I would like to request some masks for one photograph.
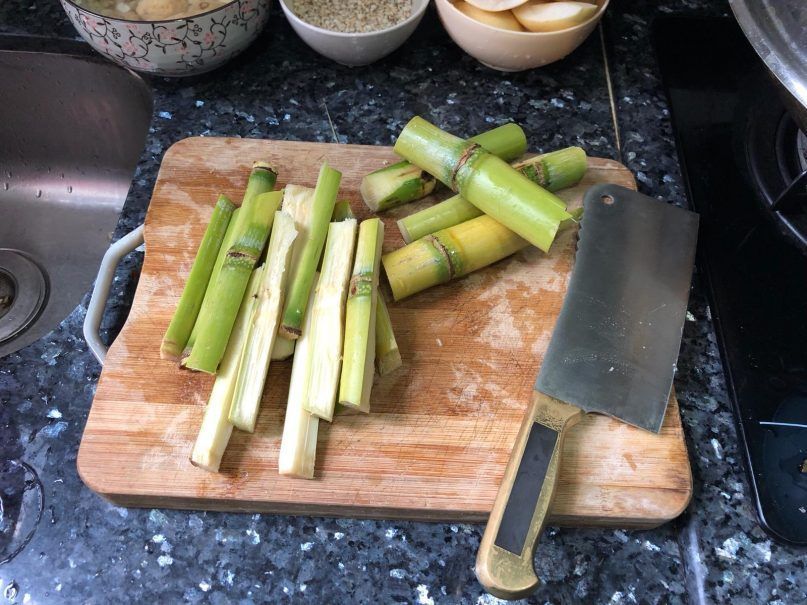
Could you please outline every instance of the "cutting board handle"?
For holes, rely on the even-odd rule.
[[[480,545],[475,568],[476,576],[484,588],[495,597],[506,599],[521,599],[535,591],[540,584],[533,565],[535,547],[548,517],[560,468],[560,457],[566,432],[583,418],[584,411],[534,390],[531,404],[520,429]]]

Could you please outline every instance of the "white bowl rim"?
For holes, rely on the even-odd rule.
[[[599,19],[609,4],[610,0],[603,0],[603,3],[599,6],[597,11],[588,19],[576,25],[559,30],[544,32],[518,31],[510,30],[499,28],[477,20],[470,17],[461,11],[455,6],[455,2],[451,0],[435,0],[438,5],[441,1],[448,5],[462,17],[475,24],[481,25],[488,29],[498,32],[504,32],[521,36],[545,36],[572,32],[577,29],[585,26],[595,19]]]
[[[300,24],[316,32],[331,35],[340,38],[344,38],[369,37],[385,33],[389,33],[410,23],[423,14],[428,7],[430,0],[413,0],[413,4],[416,2],[422,2],[422,7],[418,10],[413,10],[412,14],[406,19],[389,27],[368,32],[340,32],[319,27],[303,20],[295,14],[293,10],[287,5],[285,0],[278,1],[287,17]]]
[[[79,10],[101,18],[119,22],[139,24],[151,24],[164,23],[185,22],[209,15],[239,2],[242,0],[232,0],[225,4],[201,13],[191,16],[172,19],[152,20],[141,20],[127,19],[119,17],[114,17],[102,14],[89,9],[84,6],[79,4],[74,0],[62,0],[62,2],[72,5]]]

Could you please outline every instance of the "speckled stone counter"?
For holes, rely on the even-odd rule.
[[[44,488],[44,513],[31,542],[14,560],[0,566],[0,602],[21,603],[259,603],[494,603],[473,578],[473,565],[481,529],[479,525],[411,523],[114,508],[88,490],[76,475],[76,452],[100,370],[80,335],[88,297],[50,336],[0,361],[0,459],[22,459],[35,469]],[[689,0],[614,2],[606,17],[603,38],[598,31],[566,61],[526,73],[502,74],[482,67],[449,41],[431,8],[413,38],[389,58],[367,68],[347,69],[319,57],[297,38],[276,8],[267,30],[247,53],[216,73],[185,80],[151,80],[155,98],[154,121],[115,237],[142,223],[162,154],[173,142],[191,135],[232,136],[390,145],[405,120],[417,113],[466,136],[510,119],[524,126],[534,151],[577,143],[594,155],[622,159],[635,173],[642,191],[685,204],[665,101],[650,43],[650,20],[660,13],[724,14],[726,3]],[[545,583],[530,603],[803,603],[807,598],[806,552],[775,544],[758,528],[736,445],[736,435],[707,306],[696,276],[676,382],[695,478],[695,495],[690,509],[677,521],[651,531],[552,528],[539,549],[538,570]],[[0,5],[0,32],[76,37],[56,0],[7,0]],[[136,285],[142,254],[134,253],[119,269],[104,324],[105,337],[112,338],[123,324]],[[614,83],[620,148],[611,115],[602,51],[607,51]]]

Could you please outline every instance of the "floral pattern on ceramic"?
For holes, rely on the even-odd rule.
[[[138,22],[99,16],[65,0],[61,0],[62,5],[79,34],[96,50],[119,64],[140,72],[169,76],[183,76],[201,73],[215,69],[245,49],[259,34],[266,24],[269,14],[269,0],[238,0],[213,11],[198,16],[161,22]]]

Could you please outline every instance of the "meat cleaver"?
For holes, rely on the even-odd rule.
[[[534,549],[548,517],[560,467],[564,434],[589,412],[603,413],[630,424],[657,433],[661,427],[673,381],[686,312],[697,239],[698,215],[611,183],[592,187],[586,194],[575,263],[564,303],[535,384],[531,404],[518,434],[477,555],[476,574],[483,587],[497,598],[520,599],[532,593],[540,583],[533,566]]]

